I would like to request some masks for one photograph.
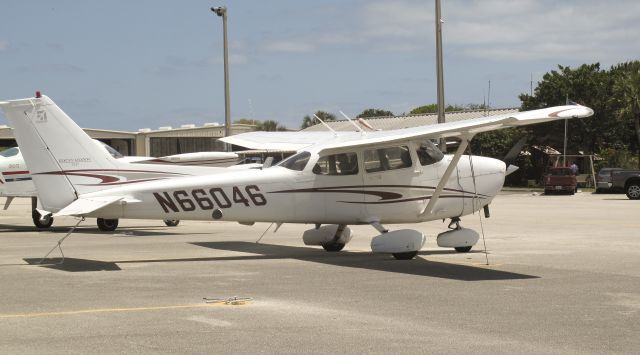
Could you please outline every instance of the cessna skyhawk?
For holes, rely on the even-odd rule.
[[[246,224],[260,222],[316,224],[302,236],[306,245],[322,245],[327,251],[340,251],[353,236],[348,225],[371,224],[379,233],[371,242],[372,252],[389,253],[400,259],[412,259],[425,243],[425,237],[420,231],[410,229],[388,230],[383,224],[412,223],[451,218],[452,229],[437,236],[438,245],[468,252],[478,240],[477,232],[459,226],[459,217],[479,211],[490,203],[502,187],[507,169],[502,161],[484,157],[463,155],[470,140],[479,132],[551,121],[592,116],[593,110],[579,105],[561,106],[506,115],[485,117],[463,121],[405,129],[336,135],[302,148],[294,155],[274,166],[257,170],[228,171],[202,176],[177,177],[153,181],[129,180],[126,175],[120,175],[113,158],[106,156],[74,122],[46,96],[4,102],[0,104],[12,126],[39,193],[43,208],[56,216],[66,215],[84,217],[237,221]],[[461,141],[454,155],[443,155],[430,141],[442,137],[456,137]]]

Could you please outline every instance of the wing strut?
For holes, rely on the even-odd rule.
[[[446,170],[444,174],[441,178],[425,209],[420,213],[420,216],[427,215],[431,214],[433,209],[453,171],[456,167],[462,155],[466,149],[470,141],[474,137],[472,136],[461,136],[461,142]]]

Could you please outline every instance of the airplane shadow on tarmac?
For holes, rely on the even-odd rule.
[[[179,232],[172,232],[166,231],[168,227],[158,226],[148,226],[120,227],[115,231],[109,232],[100,230],[96,227],[86,226],[81,226],[76,229],[75,233],[102,235],[110,237],[136,237],[153,236],[176,235],[180,235],[184,234]],[[33,226],[26,226],[6,225],[0,224],[0,237],[4,232],[19,233],[31,233],[36,232],[43,233],[47,232],[54,233],[67,233],[71,228],[71,226],[63,226],[53,227],[46,229],[38,229]],[[193,234],[204,234],[209,235],[212,233],[206,233],[190,233]]]
[[[63,264],[57,264],[61,259],[48,259],[43,262],[42,267],[69,272],[102,271],[116,271],[121,270],[118,264],[153,263],[219,261],[269,260],[278,259],[293,259],[342,267],[372,270],[420,276],[443,278],[464,281],[477,281],[531,279],[538,278],[538,276],[529,275],[469,265],[431,261],[421,258],[406,261],[394,260],[390,256],[359,252],[348,252],[330,253],[318,248],[262,244],[250,242],[199,242],[190,244],[212,249],[254,254],[248,255],[171,259],[150,259],[114,261],[104,261],[84,259],[66,258]],[[37,259],[23,259],[32,266],[41,260]],[[439,251],[432,252],[420,252],[420,255],[443,254]]]

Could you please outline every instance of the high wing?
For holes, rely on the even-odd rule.
[[[310,146],[316,143],[329,140],[333,140],[337,137],[343,137],[360,136],[355,132],[337,132],[335,133],[327,131],[313,132],[268,132],[258,131],[256,132],[249,132],[222,138],[219,140],[226,143],[241,146],[249,149],[268,150],[291,151],[296,151]]]
[[[443,138],[450,137],[463,137],[470,138],[478,133],[487,131],[566,119],[588,117],[593,115],[593,110],[587,107],[579,105],[567,105],[503,115],[483,117],[461,121],[388,131],[382,131],[372,132],[362,135],[347,137],[337,137],[332,140],[317,144],[314,150],[323,152],[351,147],[381,144],[392,144],[400,141]]]

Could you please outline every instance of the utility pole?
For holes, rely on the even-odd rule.
[[[563,157],[563,166],[566,167],[567,165],[566,159],[567,143],[567,137],[568,123],[568,119],[564,119],[564,138]],[[566,96],[565,105],[569,105],[569,97],[567,93]]]
[[[438,123],[444,123],[445,121],[444,87],[443,70],[442,40],[442,24],[443,22],[441,16],[441,0],[435,0],[435,10],[436,42],[437,88],[437,119]],[[439,145],[440,150],[444,153],[447,151],[445,138],[440,138]]]
[[[224,5],[216,8],[211,7],[211,11],[215,13],[220,17],[222,17],[223,23],[223,37],[224,59],[224,83],[225,105],[225,136],[231,136],[230,104],[230,98],[228,64],[228,53],[227,30],[227,9]],[[231,145],[226,143],[226,150],[230,152],[231,150]]]

